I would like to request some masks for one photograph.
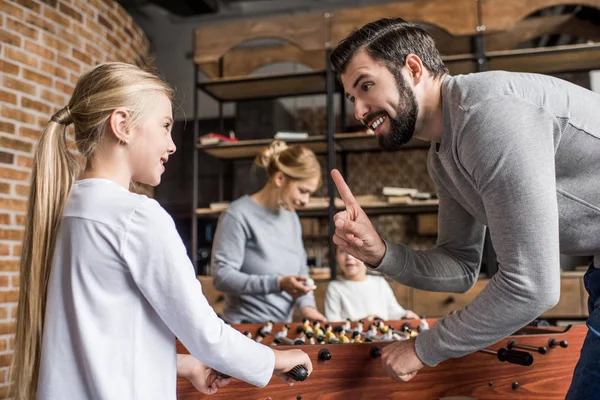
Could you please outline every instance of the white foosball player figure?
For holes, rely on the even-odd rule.
[[[273,321],[268,321],[267,325],[263,326],[262,331],[262,332],[266,334],[272,332],[273,325]]]
[[[369,329],[366,333],[366,337],[369,339],[377,339],[377,327],[375,324],[371,324]]]
[[[351,330],[351,319],[349,318],[347,318],[345,322],[343,327],[345,331],[350,332]]]
[[[287,338],[289,327],[290,329],[290,325],[288,324],[287,324],[282,328],[283,329],[274,336],[279,339],[286,338]]]
[[[363,331],[363,320],[359,320],[357,323],[356,327],[354,328],[353,332],[358,332],[360,335]]]
[[[423,318],[421,318],[419,323],[418,330],[420,332],[422,332],[429,329],[430,328],[428,323],[424,316]]]

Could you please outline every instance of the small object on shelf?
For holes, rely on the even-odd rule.
[[[234,132],[230,131],[228,136],[223,134],[215,133],[209,133],[200,137],[199,140],[201,145],[214,145],[222,143],[237,143],[237,139]]]
[[[226,201],[222,202],[216,202],[210,203],[209,207],[211,210],[218,211],[222,211],[226,209],[227,209],[230,203]]]
[[[308,133],[304,132],[277,132],[274,137],[274,139],[283,140],[301,140],[306,139],[309,137]]]
[[[431,193],[422,192],[418,192],[410,195],[411,198],[415,200],[428,200],[432,198],[432,197]]]
[[[416,189],[412,188],[388,187],[384,187],[382,190],[382,194],[385,196],[411,196],[420,192]]]

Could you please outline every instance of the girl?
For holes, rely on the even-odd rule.
[[[380,276],[368,275],[365,264],[338,247],[336,253],[336,264],[342,270],[344,279],[330,282],[327,288],[325,300],[325,313],[328,320],[333,321],[343,321],[347,319],[356,321],[362,319],[371,320],[378,318],[385,320],[410,319],[419,319],[419,316],[410,310],[405,310],[398,302],[390,286],[384,278]]]
[[[222,322],[207,303],[172,219],[156,201],[128,190],[131,181],[155,186],[159,184],[168,158],[176,151],[170,133],[172,123],[171,88],[155,75],[129,64],[110,63],[100,65],[81,77],[67,106],[57,112],[42,130],[34,159],[21,264],[21,276],[13,373],[13,394],[18,399],[176,399],[176,373],[190,378],[197,388],[209,394],[228,382],[206,366],[256,385],[266,385],[273,372],[281,376],[298,363],[312,370],[309,358],[302,351],[276,352],[249,339]],[[84,178],[78,181],[78,163],[67,147],[67,126],[73,124],[76,146],[85,160]],[[193,356],[175,355],[175,337],[183,343]]]
[[[300,222],[295,210],[307,203],[310,195],[321,185],[321,169],[315,154],[308,148],[301,146],[287,146],[283,141],[273,141],[271,145],[262,151],[256,158],[256,164],[267,171],[268,181],[261,190],[249,196],[244,196],[233,202],[221,216],[215,235],[212,254],[212,265],[214,269],[214,286],[225,293],[226,302],[222,317],[232,323],[262,323],[269,321],[291,322],[294,304],[300,309],[302,316],[311,320],[325,321],[325,317],[317,311],[313,292],[314,286],[307,284],[308,269]]]

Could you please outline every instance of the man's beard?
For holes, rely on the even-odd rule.
[[[419,108],[413,91],[401,75],[396,77],[397,86],[400,98],[399,103],[396,108],[396,118],[391,118],[388,114],[387,117],[389,124],[389,132],[378,135],[379,144],[382,149],[390,151],[399,150],[404,145],[409,142],[414,135]]]

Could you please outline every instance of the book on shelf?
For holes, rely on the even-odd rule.
[[[418,193],[418,190],[413,188],[390,187],[384,187],[382,190],[382,194],[385,196],[410,196],[414,194]]]
[[[274,135],[274,139],[283,140],[303,140],[308,138],[309,137],[308,133],[304,132],[278,132]]]
[[[223,134],[215,133],[209,133],[205,135],[199,137],[200,145],[214,145],[224,143],[235,143],[238,141],[233,131],[231,131],[228,136]]]
[[[224,202],[216,202],[210,203],[209,207],[211,210],[218,211],[222,211],[228,208],[228,207],[230,203],[226,201],[222,201]]]

